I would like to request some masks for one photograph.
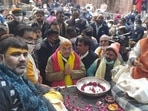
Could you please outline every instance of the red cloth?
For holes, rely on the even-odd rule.
[[[141,13],[142,8],[142,4],[143,0],[136,0],[136,8],[139,14],[140,13]]]
[[[58,62],[57,56],[59,49],[59,47],[52,56],[53,66],[55,72],[61,71],[60,70],[60,65],[59,67],[60,64]],[[74,68],[72,69],[79,69],[80,67],[80,59],[76,52],[73,51],[72,53],[75,55]]]
[[[60,70],[59,64],[60,65],[58,62],[57,56],[59,49],[59,47],[52,56],[53,68],[55,72],[61,71]],[[74,68],[72,69],[79,69],[80,67],[80,59],[76,52],[73,51],[74,55],[75,55]],[[51,87],[64,86],[65,86],[64,80],[60,80],[62,81],[58,81],[52,82]],[[73,81],[73,85],[75,85],[77,82],[77,80],[71,80]]]

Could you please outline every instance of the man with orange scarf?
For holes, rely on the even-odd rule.
[[[147,100],[148,94],[148,85],[147,87],[148,81],[148,47],[148,37],[143,37],[145,38],[140,39],[134,47],[130,52],[129,55],[129,63],[128,65],[123,67],[123,68],[124,69],[120,68],[119,72],[116,73],[116,76],[113,77],[113,80],[116,82],[117,86],[118,87],[125,93],[129,94],[127,95],[135,99],[138,103],[142,103],[147,104],[148,102],[148,98]]]
[[[148,41],[148,37],[146,37],[142,39],[138,41],[138,42],[132,51],[130,52],[129,57],[129,63],[133,65],[134,66],[132,71],[132,75],[134,79],[144,78],[148,78],[148,48],[147,50],[148,44],[147,45]]]
[[[80,59],[80,57],[73,51],[72,47],[72,43],[67,39],[61,42],[59,47],[55,52],[54,54],[49,57],[45,71],[46,73],[46,79],[50,82],[52,87],[61,86],[65,86],[72,85],[76,84],[76,81],[81,78],[85,76],[86,72],[85,66],[84,65]]]

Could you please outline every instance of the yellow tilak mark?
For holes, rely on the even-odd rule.
[[[16,52],[24,53],[28,53],[28,50],[20,48],[15,48],[11,47],[7,49],[9,50],[6,51],[6,55],[11,55],[13,53],[18,53]]]

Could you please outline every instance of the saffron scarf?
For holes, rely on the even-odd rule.
[[[28,54],[28,59],[27,68],[26,75],[27,79],[28,79],[35,84],[39,81],[38,80],[37,68],[33,58],[31,54]]]
[[[58,48],[56,51],[52,56],[53,68],[55,72],[62,71],[64,71],[65,67],[63,60],[63,58],[61,53]],[[73,51],[72,51],[69,57],[66,62],[66,64],[69,64],[71,69],[76,69],[80,68],[80,59],[78,55]],[[66,74],[65,78],[64,79],[65,85],[72,85],[73,84],[72,81],[70,74]]]
[[[104,59],[103,57],[98,68],[97,69],[95,76],[96,77],[98,77],[104,79],[105,75],[106,67],[105,57]],[[118,58],[115,62],[113,67],[114,67],[121,64],[119,59]]]
[[[50,104],[37,90],[33,84],[27,80],[24,76],[20,77],[14,74],[11,70],[4,66],[5,65],[0,64],[0,75],[9,85],[10,86],[14,87],[14,88],[17,92],[18,94],[23,107],[23,111],[50,111],[48,110],[52,111],[55,111],[52,105],[50,106]],[[48,108],[50,107],[50,109]]]

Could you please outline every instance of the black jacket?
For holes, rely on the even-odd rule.
[[[85,66],[86,70],[87,70],[94,61],[98,58],[97,54],[92,51],[89,51],[88,55],[82,59],[82,61]]]
[[[137,42],[143,37],[144,33],[144,28],[142,27],[140,27],[132,31],[131,37],[133,41]]]
[[[10,34],[19,35],[17,33],[19,28],[22,27],[24,27],[26,24],[22,22],[18,22],[14,20],[8,23],[9,32]]]
[[[42,34],[42,35],[43,40],[46,36],[46,34],[47,32],[50,27],[50,25],[46,22],[44,22],[42,28],[41,26]],[[34,23],[30,26],[35,27],[41,27],[37,24],[39,23]]]
[[[81,33],[87,26],[87,20],[86,20],[82,18],[77,19],[79,20],[75,20],[72,18],[66,21],[66,22],[68,25],[68,27],[74,27],[77,31],[78,34],[82,34]]]
[[[53,45],[49,44],[50,43],[46,40],[48,39],[46,39],[42,41],[41,44],[41,48],[40,49],[36,51],[38,60],[38,64],[41,75],[43,79],[43,83],[47,84],[46,83],[45,74],[45,70],[47,63],[48,59],[54,52],[59,45],[59,43],[56,44],[52,46]]]

